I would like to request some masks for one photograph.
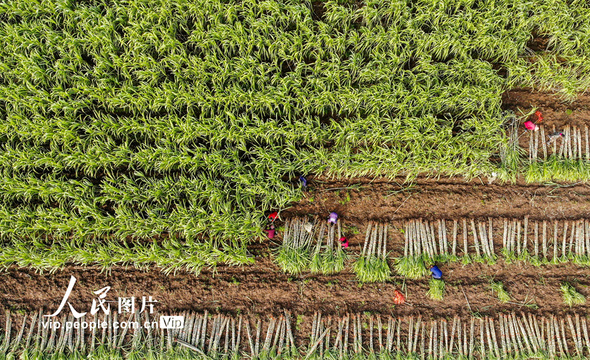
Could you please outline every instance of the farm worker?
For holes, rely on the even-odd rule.
[[[557,132],[553,133],[548,136],[549,138],[549,140],[547,142],[548,145],[555,141],[556,141],[556,139],[560,137],[564,137],[564,136],[563,132]]]
[[[275,234],[275,229],[274,224],[271,224],[270,229],[264,230],[267,232],[268,236],[269,239],[273,239]]]
[[[531,121],[529,120],[525,122],[524,125],[526,129],[531,131],[535,131],[539,129],[538,125],[535,124]]]
[[[302,174],[299,178],[299,180],[303,189],[306,189],[307,187],[307,180]]]
[[[433,265],[429,268],[432,274],[432,277],[435,279],[441,279],[442,277],[442,272],[437,266]]]
[[[524,125],[526,129],[531,131],[535,131],[539,129],[539,126],[537,125],[533,122],[529,120],[525,122]],[[537,118],[536,122],[538,123],[543,121],[543,117],[541,112],[537,110],[535,113],[535,115]]]
[[[393,300],[394,304],[399,305],[405,303],[405,297],[402,292],[398,290],[394,290],[394,295]]]
[[[347,238],[343,236],[338,240],[340,241],[343,248],[348,248],[349,246],[349,244]]]
[[[337,223],[338,215],[336,212],[331,212],[328,219],[328,223],[335,224]]]
[[[276,219],[278,215],[278,213],[276,212],[272,212],[272,213],[268,215],[268,219],[272,222],[274,222]]]

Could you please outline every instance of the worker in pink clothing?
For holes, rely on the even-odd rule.
[[[539,126],[533,123],[533,122],[529,120],[525,122],[524,125],[526,129],[531,131],[535,131],[539,129]]]
[[[343,248],[347,248],[349,247],[349,243],[346,237],[345,238],[344,236],[339,239],[340,243],[341,241],[341,245]]]
[[[270,227],[270,229],[264,230],[267,232],[268,236],[269,239],[273,239],[275,235],[275,228],[274,224],[271,224]]]
[[[270,213],[267,218],[270,223],[270,228],[265,230],[267,233],[269,239],[273,239],[275,235],[275,228],[274,223],[278,216],[278,212],[275,211],[275,212]]]

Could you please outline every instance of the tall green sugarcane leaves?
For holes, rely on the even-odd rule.
[[[0,3],[0,177],[0,237],[6,239],[48,237],[59,239],[144,238],[173,233],[185,240],[197,236],[221,239],[209,252],[235,242],[241,246],[260,235],[264,210],[280,209],[301,198],[300,190],[284,179],[312,173],[338,177],[375,176],[459,175],[468,177],[498,173],[501,180],[511,180],[524,173],[529,181],[588,179],[587,163],[550,160],[527,166],[519,152],[509,146],[501,112],[501,94],[515,85],[556,92],[568,100],[590,87],[589,47],[590,19],[587,4],[539,1],[493,2],[366,1],[361,6],[335,1],[325,1],[322,11],[309,1],[169,1],[153,3],[137,0],[105,7],[93,3],[49,1],[39,3],[20,0]],[[529,49],[532,35],[547,37],[546,49]]]

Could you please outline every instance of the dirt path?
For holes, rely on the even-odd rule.
[[[396,276],[389,283],[358,285],[353,273],[347,272],[332,276],[291,276],[283,274],[267,259],[261,258],[255,266],[241,268],[233,267],[220,267],[215,275],[208,270],[197,276],[183,273],[167,276],[155,270],[147,272],[136,270],[116,268],[108,276],[93,268],[71,267],[55,273],[42,275],[27,271],[12,269],[2,277],[1,310],[36,310],[43,307],[47,313],[55,311],[63,297],[71,275],[78,279],[69,300],[77,311],[88,311],[93,299],[92,291],[111,285],[107,300],[116,301],[118,296],[131,297],[151,296],[159,302],[155,307],[162,312],[177,312],[186,310],[252,314],[279,314],[286,308],[295,314],[308,315],[319,309],[326,314],[340,315],[349,312],[366,312],[397,315],[421,315],[428,317],[466,316],[474,312],[486,315],[514,311],[533,312],[537,314],[590,311],[590,304],[568,308],[562,302],[559,287],[562,282],[570,282],[585,296],[590,296],[590,270],[572,265],[550,265],[539,267],[523,264],[506,265],[501,262],[495,265],[453,263],[442,266],[446,280],[446,291],[444,301],[432,301],[427,297],[428,279],[404,280]],[[501,305],[488,288],[490,279],[502,282],[513,298],[511,303]],[[407,291],[407,305],[393,306],[392,292],[405,284]]]
[[[345,220],[352,223],[373,220],[389,221],[399,219],[415,218],[436,219],[451,219],[465,217],[504,217],[523,218],[528,215],[532,219],[575,219],[590,216],[590,184],[550,185],[527,185],[523,183],[509,185],[496,183],[488,184],[487,179],[476,179],[468,182],[460,179],[442,178],[438,180],[421,178],[410,184],[403,184],[403,178],[397,181],[357,179],[344,182],[310,178],[310,190],[302,201],[293,205],[281,213],[282,218],[297,216],[317,215],[326,216],[334,210]]]

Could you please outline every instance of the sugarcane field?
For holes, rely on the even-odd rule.
[[[361,360],[376,359],[590,359],[590,2],[569,0],[419,0],[0,0],[0,359],[138,359]]]

